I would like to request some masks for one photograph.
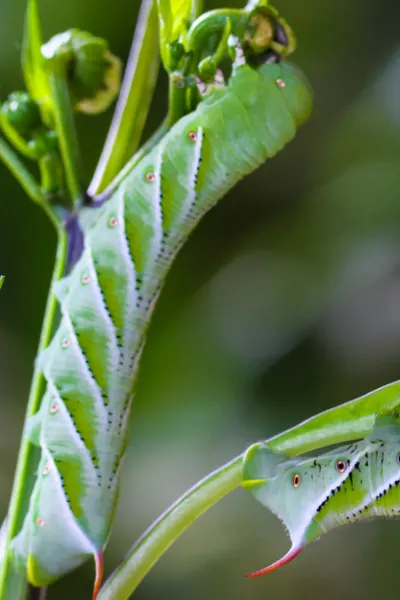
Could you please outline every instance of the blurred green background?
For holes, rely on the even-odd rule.
[[[280,0],[276,6],[294,28],[300,43],[294,59],[308,75],[315,92],[315,109],[311,120],[283,153],[238,185],[202,223],[179,256],[158,304],[145,350],[117,519],[106,558],[109,571],[118,561],[133,541],[156,516],[198,479],[257,440],[275,434],[309,416],[400,377],[400,83],[399,4],[388,0],[302,0]],[[310,547],[291,565],[260,580],[245,580],[243,574],[276,560],[289,546],[282,526],[247,494],[238,490],[209,512],[176,543],[150,573],[134,597],[140,600],[198,599],[356,599],[398,599],[398,559],[400,525],[392,520],[341,528]],[[0,164],[0,271],[7,278],[0,296],[0,512],[6,511],[31,374],[55,250],[55,236],[44,215],[27,198]],[[46,38],[69,27],[80,27],[108,39],[113,51],[126,60],[139,4],[137,0],[70,0],[66,2],[40,1]],[[19,58],[24,7],[24,0],[2,0],[0,7],[0,98],[22,86]],[[89,178],[97,159],[112,111],[102,118],[78,120]],[[89,598],[92,581],[91,564],[53,586],[49,599]],[[165,76],[161,77],[148,128],[155,129],[165,111]],[[218,6],[210,0],[206,8]]]

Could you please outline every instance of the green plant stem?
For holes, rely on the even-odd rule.
[[[94,196],[104,191],[136,151],[139,144],[147,117],[157,78],[160,63],[159,54],[158,25],[156,0],[143,0],[120,94],[105,144],[94,175],[88,189],[89,196]]]
[[[127,600],[153,565],[170,546],[201,514],[234,489],[240,486],[242,477],[242,464],[243,456],[241,455],[209,475],[188,491],[159,518],[143,535],[137,542],[110,578],[106,582],[101,590],[98,600]]]
[[[46,190],[42,189],[32,175],[27,169],[19,157],[4,139],[0,136],[0,159],[10,171],[30,198],[43,209],[57,230],[60,226],[60,217],[58,216],[66,213],[65,207],[57,206],[52,207],[47,200]]]
[[[25,576],[15,570],[10,558],[9,544],[21,527],[28,506],[37,458],[37,450],[29,441],[23,434],[21,442],[8,513],[8,521],[4,552],[4,560],[1,565],[0,576],[0,600],[22,600],[26,597],[27,582]],[[65,270],[67,253],[67,237],[66,232],[62,224],[58,222],[57,230],[58,236],[57,252],[39,344],[38,355],[46,348],[50,341],[53,332],[57,307],[57,301],[53,292],[53,286],[63,275]],[[43,387],[44,380],[41,371],[35,366],[26,413],[25,421],[37,412],[39,408]],[[53,223],[57,220],[53,214]]]
[[[168,107],[167,122],[170,128],[171,127],[188,112],[187,107],[186,95],[187,93],[187,86],[184,77],[180,72],[170,74],[169,78]]]
[[[52,99],[52,106],[55,123],[55,128],[58,135],[61,155],[64,166],[67,186],[71,202],[74,209],[78,208],[82,203],[83,199],[83,187],[81,171],[80,154],[74,119],[67,82],[64,74],[60,73],[61,67],[57,66],[57,68],[49,70],[49,80]]]
[[[0,159],[8,168],[30,198],[35,202],[41,204],[44,202],[44,197],[39,185],[31,174],[27,169],[24,164],[8,143],[0,136]]]

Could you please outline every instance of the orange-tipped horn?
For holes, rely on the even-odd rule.
[[[251,578],[260,576],[271,572],[287,564],[297,557],[300,553],[304,547],[304,545],[299,545],[301,546],[296,546],[291,548],[289,552],[280,559],[272,564],[260,570],[247,574],[246,573],[246,577]]]
[[[104,565],[103,556],[103,551],[96,553],[94,557],[95,561],[95,580],[94,584],[92,600],[96,600],[98,596],[102,582],[103,578]]]

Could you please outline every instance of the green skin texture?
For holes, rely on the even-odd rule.
[[[177,252],[203,215],[238,181],[280,150],[295,136],[296,130],[311,113],[311,94],[302,74],[289,64],[265,64],[257,71],[245,65],[237,67],[226,88],[213,90],[199,105],[195,112],[181,119],[149,154],[133,169],[103,206],[90,212],[86,223],[84,252],[68,277],[61,281],[56,290],[62,313],[61,322],[49,346],[38,360],[48,384],[39,411],[28,424],[26,435],[42,452],[29,509],[21,531],[11,544],[15,562],[25,570],[29,581],[36,586],[47,585],[85,561],[91,555],[98,557],[106,546],[116,505],[120,467],[126,446],[135,379],[147,327],[162,284]]]
[[[379,417],[372,431],[364,440],[336,448],[318,455],[289,459],[286,455],[275,453],[266,443],[251,447],[245,458],[243,486],[250,488],[254,496],[282,520],[288,530],[292,544],[290,551],[281,559],[269,566],[249,575],[256,576],[270,572],[286,564],[296,557],[305,545],[319,538],[323,533],[342,525],[373,517],[400,517],[400,425],[393,416]]]

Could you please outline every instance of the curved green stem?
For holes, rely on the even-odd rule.
[[[387,415],[393,415],[397,417],[400,410],[400,381],[395,381],[355,399],[321,413],[310,418],[296,426],[268,440],[268,445],[275,451],[289,455],[298,455],[326,446],[364,438],[370,434],[377,417]]]
[[[105,583],[100,592],[98,600],[127,600],[153,565],[170,546],[201,514],[234,489],[240,486],[242,478],[242,464],[243,456],[241,455],[209,475],[188,491],[159,518],[143,535],[137,542],[113,574]]]
[[[226,26],[228,21],[231,23],[232,33],[240,38],[243,38],[251,13],[245,9],[216,9],[205,13],[198,18],[192,25],[189,30],[187,36],[187,42],[188,50],[197,54],[201,51],[208,39],[213,35],[217,33],[222,34]]]
[[[37,451],[23,435],[21,442],[8,514],[7,533],[4,550],[4,560],[1,565],[0,576],[0,600],[22,600],[26,594],[27,584],[25,576],[15,570],[10,557],[9,544],[21,527],[28,506],[37,458]],[[49,344],[54,326],[57,308],[57,301],[53,293],[53,286],[63,275],[65,270],[67,253],[67,236],[63,225],[58,221],[57,231],[58,235],[58,242],[56,259],[39,343],[38,354]],[[35,367],[26,413],[25,421],[38,411],[43,389],[44,380],[41,371]],[[57,220],[53,214],[53,223]]]

